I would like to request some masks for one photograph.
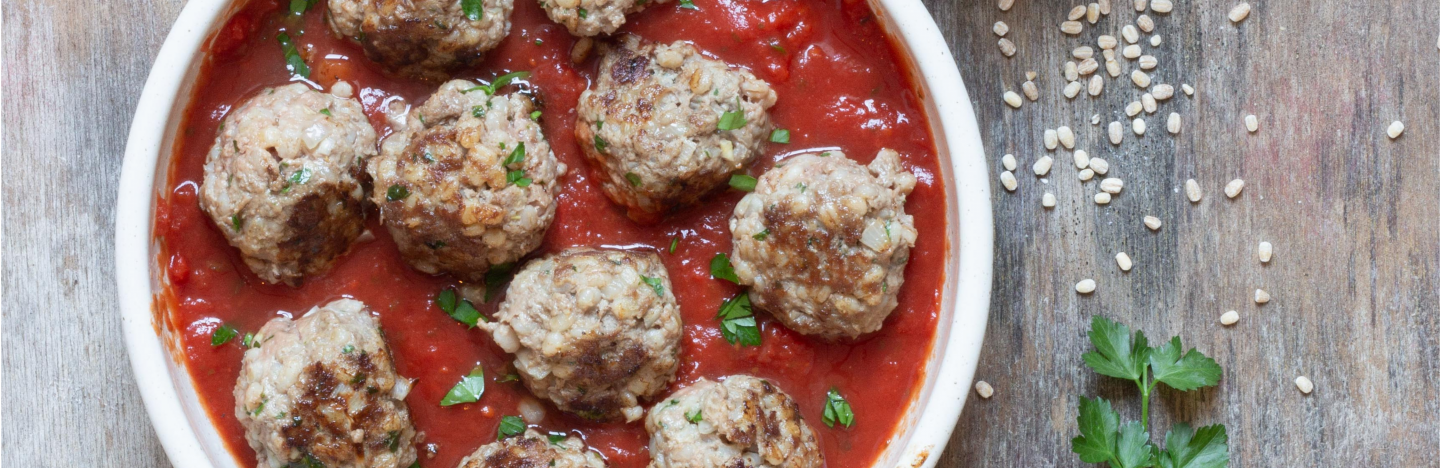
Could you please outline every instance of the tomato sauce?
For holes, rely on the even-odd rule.
[[[790,130],[790,144],[770,144],[750,172],[756,176],[785,156],[809,149],[840,149],[864,164],[882,147],[896,148],[919,181],[906,206],[919,231],[898,304],[881,331],[848,343],[826,343],[791,332],[761,312],[762,346],[737,348],[722,338],[715,315],[722,301],[742,291],[737,285],[711,278],[707,264],[716,253],[732,250],[727,220],[742,193],[726,190],[653,226],[636,225],[603,195],[573,138],[574,106],[595,70],[595,58],[577,67],[568,58],[575,39],[547,18],[534,0],[516,0],[511,35],[479,65],[457,77],[486,80],[516,69],[533,72],[522,84],[541,98],[542,124],[558,158],[568,166],[556,218],[536,256],[579,244],[658,250],[667,265],[685,323],[680,370],[672,390],[699,380],[743,372],[772,380],[793,397],[820,440],[829,468],[869,467],[883,450],[919,389],[934,336],[944,275],[946,206],[937,157],[923,109],[892,45],[863,0],[695,0],[693,11],[671,1],[632,15],[624,29],[653,41],[688,40],[714,56],[750,70],[773,85],[780,98],[771,111],[775,126]],[[169,328],[180,336],[179,345],[207,411],[242,467],[256,464],[234,412],[233,390],[244,348],[236,341],[212,348],[211,332],[222,324],[252,333],[282,310],[299,315],[312,307],[343,296],[361,300],[377,311],[400,373],[416,381],[407,401],[417,429],[424,432],[421,465],[451,468],[478,446],[495,440],[500,417],[518,414],[517,404],[530,396],[519,382],[498,382],[510,371],[510,358],[482,332],[454,321],[433,304],[436,293],[459,284],[453,277],[425,275],[407,266],[372,210],[367,224],[375,239],[357,244],[326,273],[306,279],[301,287],[265,284],[252,274],[198,205],[197,194],[206,154],[226,113],[255,92],[291,81],[276,34],[284,30],[293,37],[312,70],[310,79],[326,89],[338,80],[349,81],[381,137],[390,133],[380,109],[396,96],[418,104],[438,85],[387,77],[355,44],[333,37],[324,22],[324,1],[302,17],[288,13],[288,0],[255,0],[241,7],[215,35],[177,142],[165,196],[157,203],[155,229],[171,284],[163,294]],[[576,433],[617,468],[640,468],[650,460],[643,423],[593,423],[562,413],[547,403],[540,429]],[[441,408],[439,401],[462,376],[478,364],[486,370],[486,392],[478,402]],[[830,428],[821,423],[826,391],[836,387],[854,407],[855,426]],[[497,306],[492,303],[479,306],[488,316]]]

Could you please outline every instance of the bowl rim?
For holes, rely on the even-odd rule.
[[[933,468],[951,435],[968,396],[988,318],[993,262],[993,225],[986,158],[973,110],[954,58],[933,18],[920,0],[869,0],[872,9],[886,23],[886,30],[911,64],[912,80],[923,95],[937,153],[951,164],[941,167],[949,198],[947,268],[941,311],[951,310],[948,321],[939,321],[924,384],[893,437],[905,441],[882,452],[875,465]],[[170,355],[153,303],[160,284],[151,276],[158,265],[153,254],[153,204],[164,188],[155,184],[167,171],[157,167],[177,113],[184,113],[193,84],[186,79],[203,54],[203,46],[218,21],[226,16],[236,0],[191,0],[183,8],[158,53],[137,104],[124,155],[114,219],[116,283],[126,349],[147,413],[172,466],[215,467],[195,422],[189,419],[177,385],[192,385],[189,374],[174,376],[174,369],[184,369],[178,358]]]

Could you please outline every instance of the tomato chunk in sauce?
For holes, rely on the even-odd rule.
[[[684,40],[771,83],[780,98],[771,111],[775,127],[789,129],[790,143],[768,145],[750,173],[756,176],[786,156],[808,150],[841,150],[865,164],[883,147],[896,149],[919,181],[906,206],[919,232],[897,308],[880,331],[851,342],[827,343],[791,332],[762,312],[758,314],[763,344],[757,348],[727,344],[714,317],[721,303],[742,290],[736,285],[710,277],[708,265],[715,253],[731,251],[728,217],[743,193],[723,191],[654,225],[636,225],[603,195],[573,137],[574,105],[594,72],[594,58],[576,66],[569,57],[576,39],[548,19],[534,0],[517,0],[510,36],[480,64],[456,77],[487,80],[509,71],[531,71],[523,86],[542,97],[542,126],[558,158],[571,168],[563,182],[556,219],[537,255],[579,245],[659,250],[669,270],[685,324],[680,369],[672,390],[700,379],[743,373],[770,379],[795,398],[806,421],[815,429],[830,468],[868,467],[885,450],[919,388],[934,336],[944,275],[946,207],[938,160],[922,107],[892,44],[863,0],[694,0],[695,10],[670,1],[632,15],[623,30],[659,42]],[[381,137],[390,133],[381,110],[396,96],[418,104],[438,85],[386,76],[353,42],[332,36],[324,21],[324,1],[302,16],[290,14],[287,0],[254,0],[240,7],[214,36],[177,141],[165,195],[157,201],[155,231],[170,284],[162,294],[165,324],[179,336],[179,352],[190,370],[207,411],[242,466],[255,466],[255,458],[234,415],[233,391],[243,350],[238,341],[212,347],[210,334],[223,324],[252,333],[282,310],[297,314],[341,296],[359,299],[377,311],[400,373],[416,381],[407,401],[417,429],[423,432],[421,466],[452,467],[478,446],[495,440],[500,418],[517,414],[520,401],[532,398],[519,382],[504,381],[511,359],[482,332],[452,320],[433,303],[437,293],[458,284],[452,277],[426,275],[408,267],[373,211],[367,224],[375,239],[359,243],[328,272],[308,279],[298,288],[264,283],[252,274],[198,205],[197,194],[206,156],[225,113],[259,90],[292,81],[276,33],[288,32],[312,70],[310,80],[326,89],[338,80],[350,82]],[[649,461],[643,423],[593,423],[562,413],[547,403],[540,429],[578,434],[614,468],[640,468]],[[438,402],[476,364],[486,369],[487,388],[479,402],[443,407]],[[827,427],[821,423],[827,391],[837,389],[853,405],[854,427]],[[496,304],[479,305],[489,315]]]

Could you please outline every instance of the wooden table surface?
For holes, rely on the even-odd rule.
[[[989,329],[977,376],[995,386],[993,399],[972,398],[942,459],[941,466],[1081,466],[1070,450],[1078,395],[1100,395],[1116,401],[1127,419],[1138,414],[1135,389],[1084,369],[1079,355],[1088,349],[1083,332],[1092,316],[1104,315],[1139,327],[1153,337],[1177,335],[1217,360],[1226,369],[1219,387],[1189,394],[1159,391],[1153,423],[1162,429],[1179,420],[1228,426],[1234,466],[1433,466],[1440,439],[1440,112],[1440,9],[1425,0],[1253,2],[1254,10],[1238,28],[1224,17],[1235,0],[1177,1],[1174,13],[1154,16],[1163,45],[1143,48],[1159,60],[1156,83],[1191,83],[1198,92],[1161,103],[1142,139],[1131,133],[1121,108],[1142,93],[1126,79],[1134,63],[1122,58],[1123,79],[1108,80],[1102,97],[1063,98],[1061,68],[1072,48],[1118,32],[1137,15],[1126,0],[1117,0],[1113,13],[1074,38],[1058,28],[1070,2],[1019,0],[1010,12],[999,12],[993,0],[928,1],[963,72],[997,177],[1000,154],[1015,154],[1019,187],[1011,194],[994,182],[997,257]],[[113,274],[113,204],[127,129],[150,63],[183,4],[180,0],[80,2],[4,1],[3,204],[3,462],[17,466],[162,466],[166,462],[140,401],[118,329]],[[1080,183],[1068,151],[1045,152],[1041,132],[1062,125],[1076,129],[1079,148],[1111,162],[1110,176],[1125,179],[1125,190],[1106,207],[1091,202],[1098,182]],[[1002,92],[1019,89],[1027,70],[1037,71],[1040,99],[1015,110],[1002,105]],[[1012,59],[1001,56],[991,27],[1004,20],[1019,51]],[[1125,143],[1117,147],[1105,141],[1104,123],[1126,121]],[[1028,168],[1043,154],[1057,159],[1049,179],[1039,180]],[[1192,177],[1204,188],[1204,200],[1193,205],[1183,198],[1181,184]],[[1235,177],[1247,181],[1242,196],[1227,200],[1220,189]],[[1268,266],[1256,261],[1256,244],[1273,242],[1276,257]],[[1166,133],[1164,116],[1173,111],[1184,117],[1180,135]],[[1120,273],[1112,257],[1122,250],[1135,259],[1133,272]],[[1093,277],[1099,289],[1089,297],[1074,294],[1074,283]],[[1299,374],[1314,380],[1315,392],[1302,396],[1291,382]],[[1384,127],[1401,119],[1409,128],[1399,140],[1387,139]],[[1222,328],[1217,319],[1226,309],[1240,312],[1239,324]],[[1145,214],[1164,220],[1159,233],[1141,226]],[[1275,297],[1263,307],[1251,301],[1257,287]],[[1045,190],[1059,199],[1053,211],[1039,205]],[[1257,134],[1243,128],[1247,113],[1260,118]]]

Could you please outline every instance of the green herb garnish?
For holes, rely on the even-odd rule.
[[[310,69],[301,56],[296,45],[287,33],[281,32],[276,36],[283,50],[286,62],[287,69],[294,75],[308,78],[310,74]]]
[[[765,229],[760,232],[753,235],[752,238],[758,241],[763,241],[767,239],[770,232],[768,229]]]
[[[408,197],[409,193],[408,189],[402,185],[396,184],[389,187],[386,192],[386,197],[387,201],[395,201],[402,200]]]
[[[755,190],[758,180],[754,177],[743,174],[735,174],[730,178],[729,185],[733,188],[747,192],[752,192]]]
[[[227,343],[237,336],[238,332],[235,328],[227,324],[223,324],[212,331],[212,337],[211,341],[212,347],[217,347]]]
[[[725,280],[739,284],[739,278],[735,273],[732,265],[726,253],[721,252],[716,254],[712,259],[710,263],[710,271],[713,278]]]
[[[698,423],[703,420],[703,415],[701,409],[698,408],[690,412],[686,412],[684,416],[685,416],[686,420],[692,423]]]
[[[531,73],[527,71],[516,71],[496,77],[490,84],[471,87],[461,92],[467,93],[475,91],[482,91],[489,95],[493,95],[501,89],[509,84],[516,79],[522,79],[527,78]]]
[[[718,124],[718,129],[723,131],[734,130],[743,127],[747,122],[743,108],[740,107],[737,98],[737,110],[724,112],[721,117]]]
[[[498,428],[497,440],[522,434],[526,428],[524,421],[519,416],[503,416]]]
[[[664,297],[664,290],[663,279],[656,277],[649,277],[644,275],[640,275],[643,282],[652,288],[652,290],[658,295],[656,296]]]
[[[786,129],[776,129],[772,131],[769,139],[771,142],[784,144],[788,144],[790,141],[790,132]]]
[[[478,21],[482,19],[484,14],[483,7],[483,0],[461,0],[462,11],[470,21]]]
[[[488,321],[474,306],[468,299],[460,298],[454,289],[447,289],[437,294],[435,301],[436,305],[449,316],[473,329],[480,320]]]
[[[761,336],[752,310],[752,306],[747,293],[742,293],[722,303],[716,318],[721,319],[721,326],[722,336],[731,344],[739,344],[743,346],[759,346],[761,342]]]
[[[847,428],[852,426],[854,422],[854,414],[850,405],[840,394],[837,389],[833,388],[828,391],[822,417],[822,421],[829,427],[833,428],[837,422]]]
[[[441,407],[465,403],[470,403],[478,401],[484,392],[485,387],[483,367],[477,366],[466,375],[444,396],[440,402]]]
[[[679,0],[679,7],[681,8],[695,10],[700,10],[695,4],[694,6],[693,0]]]
[[[627,172],[624,176],[627,181],[633,186],[637,187],[641,185],[642,181],[640,177],[636,174],[632,172]]]

